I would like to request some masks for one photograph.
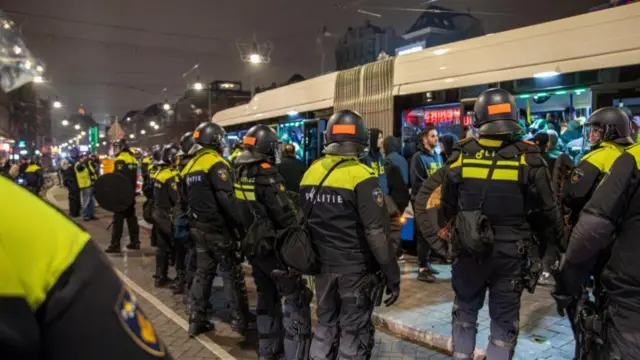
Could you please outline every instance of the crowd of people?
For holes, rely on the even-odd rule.
[[[517,345],[521,294],[535,291],[538,280],[555,282],[552,293],[560,315],[569,314],[576,339],[576,359],[633,359],[638,352],[636,316],[640,313],[636,238],[640,148],[633,142],[629,116],[620,108],[601,108],[587,120],[590,148],[574,166],[571,157],[557,150],[560,142],[551,130],[538,131],[526,141],[513,96],[500,88],[482,92],[475,105],[475,136],[459,140],[428,125],[418,136],[417,151],[408,161],[400,154],[396,139],[366,127],[363,117],[351,110],[336,111],[327,122],[323,156],[307,168],[267,125],[251,127],[230,159],[224,159],[225,131],[215,123],[203,123],[176,143],[154,148],[140,164],[124,139],[116,141],[115,173],[131,182],[126,191],[135,192],[138,168],[142,165],[145,219],[152,224],[152,245],[157,247],[155,281],[157,287],[171,286],[175,294],[184,294],[189,316],[190,337],[215,330],[209,314],[212,279],[220,274],[234,331],[258,330],[258,359],[369,359],[376,333],[371,317],[375,305],[392,305],[400,298],[400,232],[404,210],[411,204],[415,215],[421,281],[432,281],[436,273],[430,265],[430,254],[453,262],[452,346],[454,359],[471,359],[475,350],[478,314],[489,292],[490,336],[486,354],[487,359],[512,359]],[[103,358],[108,353],[131,359],[170,358],[132,294],[119,283],[88,239],[88,235],[51,212],[37,210],[59,228],[51,245],[59,249],[65,233],[75,241],[69,252],[44,250],[38,255],[59,268],[44,288],[60,303],[77,296],[64,318],[55,315],[59,306],[30,297],[34,309],[47,308],[50,324],[79,328],[68,323],[91,321],[81,311],[90,303],[94,314],[114,307],[109,299],[118,297],[118,310],[103,323],[109,329],[121,315],[128,331],[114,330],[110,343],[125,342],[123,333],[136,338],[135,346],[117,346],[96,357],[91,333],[84,334],[79,349],[88,358]],[[70,189],[70,200],[90,204],[96,174],[91,157],[72,153],[65,185]],[[105,252],[120,253],[124,221],[128,224],[131,251],[141,248],[135,202],[115,212],[111,243]],[[242,261],[249,261],[258,295],[255,318],[249,309]],[[314,276],[317,326],[311,331],[311,305],[314,296],[303,275]],[[76,291],[91,276],[100,287]],[[2,183],[2,196],[20,198]],[[30,347],[16,346],[11,350],[23,354],[34,350]],[[175,266],[176,279],[169,278],[169,267]],[[94,212],[86,210],[84,220],[92,220]],[[42,206],[21,198],[36,210]],[[46,338],[55,336],[47,330],[40,333]],[[96,271],[85,271],[90,262]],[[65,273],[63,264],[73,264]]]

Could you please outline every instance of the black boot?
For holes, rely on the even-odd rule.
[[[204,333],[209,332],[215,330],[214,324],[207,320],[201,319],[199,320],[190,320],[189,328],[188,333],[189,337],[194,337]]]
[[[121,253],[121,250],[119,245],[110,244],[105,250],[106,253],[114,254],[118,254]]]
[[[126,248],[130,250],[139,250],[140,248],[140,243],[138,242],[131,242],[125,246],[127,247]]]
[[[161,277],[156,277],[156,279],[154,281],[154,286],[158,288],[164,287],[168,286],[171,282],[171,279],[166,276],[159,276]]]
[[[172,293],[175,294],[184,294],[186,289],[186,285],[185,272],[183,271],[179,271],[173,285],[172,286]]]

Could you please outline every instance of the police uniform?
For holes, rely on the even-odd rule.
[[[0,197],[13,205],[0,209],[0,216],[3,220],[2,233],[0,237],[0,292],[2,327],[0,338],[3,359],[90,359],[94,360],[129,359],[172,359],[148,318],[136,302],[136,297],[129,289],[125,288],[96,244],[90,240],[90,235],[73,223],[64,215],[18,187],[3,177],[0,181]],[[22,226],[26,218],[36,219],[47,226]]]
[[[320,263],[319,274],[315,276],[318,322],[310,348],[310,359],[324,359],[341,358],[366,359],[371,356],[375,329],[371,321],[374,304],[371,294],[378,281],[376,274],[380,269],[384,273],[388,290],[393,295],[386,303],[391,305],[399,295],[400,273],[392,243],[388,241],[388,213],[385,207],[384,193],[374,172],[367,166],[359,162],[358,156],[367,145],[367,130],[359,114],[347,109],[333,114],[328,122],[325,143],[325,157],[315,163],[306,171],[300,185],[300,194],[303,210],[313,206],[307,219],[310,235]],[[319,184],[333,166],[333,170],[319,189]]]
[[[247,149],[236,158],[237,180],[234,186],[235,196],[241,201],[244,212],[245,227],[250,229],[247,238],[252,238],[261,244],[255,245],[262,250],[255,254],[248,254],[258,295],[256,311],[257,315],[257,328],[259,333],[258,354],[261,360],[274,360],[284,349],[284,359],[289,360],[308,360],[308,352],[311,339],[311,322],[310,303],[313,295],[300,274],[288,270],[279,260],[274,252],[275,232],[283,230],[297,222],[296,214],[285,192],[284,181],[276,167],[270,163],[276,162],[274,153],[280,145],[275,131],[264,125],[259,125],[250,129],[244,138]],[[262,151],[253,150],[256,148],[267,149]],[[285,307],[280,304],[283,298]]]
[[[184,242],[178,245],[184,247],[185,257],[185,275],[182,283],[177,283],[173,293],[182,293],[189,289],[194,279],[197,268],[197,255],[194,242],[191,236],[188,236],[184,241]],[[183,170],[190,160],[191,156],[184,154],[179,157],[177,168],[178,172],[177,176],[178,186],[178,197],[174,212],[174,218],[185,217],[187,216],[187,197],[186,186],[184,180],[181,175],[181,171]]]
[[[195,329],[207,322],[206,316],[212,284],[218,265],[223,279],[223,289],[230,303],[232,315],[232,327],[237,330],[243,330],[246,326],[248,307],[244,277],[240,278],[242,271],[234,250],[236,246],[239,216],[238,203],[233,193],[233,184],[228,164],[216,150],[202,147],[193,157],[181,172],[181,177],[184,184],[190,219],[189,224],[191,234],[196,244],[198,266],[193,285],[191,286],[192,312],[190,321],[194,328],[192,335],[202,332]]]
[[[236,148],[229,156],[228,158],[229,162],[233,164],[233,163],[235,159],[242,151],[242,149],[240,148]]]
[[[42,187],[44,182],[44,178],[42,169],[38,163],[30,163],[25,170],[26,184],[30,191],[37,195],[38,195]]]
[[[111,243],[106,252],[120,252],[120,241],[123,233],[124,221],[126,220],[130,238],[130,242],[126,247],[138,250],[140,245],[139,236],[139,229],[138,220],[136,214],[135,201],[127,210],[118,213],[114,213]],[[138,162],[133,156],[129,149],[127,148],[119,152],[115,160],[115,172],[119,173],[126,177],[132,184],[134,191],[136,190]]]
[[[150,168],[152,158],[151,155],[147,155],[142,159],[140,169],[144,184],[145,183],[150,180],[150,175],[149,166]]]
[[[628,148],[626,152],[619,156],[610,169],[610,173],[606,176],[582,211],[579,221],[573,230],[566,255],[563,262],[558,287],[555,293],[572,297],[579,295],[583,281],[594,265],[599,255],[603,251],[613,242],[611,256],[601,276],[601,282],[606,294],[606,300],[600,304],[604,320],[603,333],[599,334],[604,340],[604,346],[599,350],[597,359],[638,359],[640,352],[640,334],[637,329],[640,318],[640,269],[637,264],[640,257],[640,249],[637,243],[640,228],[638,220],[640,216],[640,195],[638,191],[640,184],[640,145],[636,144]]]
[[[157,171],[152,177],[154,198],[154,205],[153,216],[157,239],[156,264],[156,284],[161,285],[169,279],[167,275],[171,254],[174,250],[172,213],[173,209],[176,204],[178,195],[178,172],[167,165],[156,165]],[[179,277],[184,277],[184,269],[185,253],[176,254],[176,271]]]
[[[527,218],[528,211],[540,211],[547,224],[554,228],[554,241],[559,241],[562,231],[561,224],[550,185],[548,171],[537,147],[532,143],[510,140],[521,130],[517,122],[518,114],[513,97],[506,91],[499,89],[490,89],[480,95],[475,105],[476,121],[479,126],[480,139],[469,138],[458,143],[448,161],[441,197],[445,220],[455,219],[452,234],[455,257],[452,269],[452,285],[455,295],[452,316],[453,359],[473,359],[476,341],[478,311],[482,308],[487,290],[489,291],[489,309],[491,320],[489,342],[486,355],[488,359],[511,359],[514,353],[519,331],[520,299],[524,286],[522,273],[526,263],[525,252],[532,233]],[[464,215],[480,212],[487,220],[493,233],[493,247],[480,254],[485,256],[480,258],[471,245],[464,242],[471,237],[466,235],[464,226],[477,218]]]
[[[92,174],[87,164],[91,162],[87,160],[83,162],[76,162],[74,165],[74,170],[80,192],[82,197],[82,215],[84,220],[90,220],[94,218],[94,204],[92,188],[93,183]]]

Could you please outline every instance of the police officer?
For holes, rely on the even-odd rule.
[[[80,191],[82,199],[82,216],[84,221],[88,221],[96,219],[95,214],[95,208],[93,196],[93,173],[90,169],[89,165],[90,161],[85,153],[83,154],[79,161],[74,164],[74,170],[77,181],[78,187]]]
[[[446,220],[455,219],[452,231],[452,239],[456,256],[453,266],[452,286],[455,294],[452,316],[453,359],[472,359],[475,346],[478,312],[483,306],[486,290],[489,290],[489,310],[491,315],[490,336],[486,355],[488,359],[511,359],[515,349],[519,328],[520,299],[524,284],[522,270],[528,261],[522,254],[526,252],[531,235],[527,221],[527,211],[538,212],[553,229],[553,240],[558,241],[562,233],[562,226],[551,189],[548,171],[537,146],[520,140],[523,129],[518,125],[519,113],[512,95],[501,89],[489,89],[479,96],[475,105],[475,126],[479,128],[479,139],[468,138],[458,143],[448,160],[442,192],[441,202]],[[484,241],[491,241],[493,246],[487,245]],[[474,229],[472,233],[466,232],[469,228]]]
[[[142,168],[146,167],[146,179],[145,176],[145,172],[141,171],[143,179],[143,183],[142,190],[145,197],[145,201],[143,205],[143,217],[151,226],[151,233],[150,238],[151,246],[158,247],[158,236],[156,227],[153,220],[154,198],[154,178],[158,171],[156,164],[162,160],[162,148],[158,145],[153,145],[152,152],[149,162],[145,164],[146,156],[142,161],[141,169]],[[156,274],[153,275],[154,279],[157,279]]]
[[[2,329],[0,339],[3,359],[87,359],[100,360],[123,359],[143,360],[172,359],[147,316],[137,303],[135,295],[123,285],[89,234],[77,226],[63,214],[5,178],[0,178],[0,197],[12,206],[0,207],[0,216],[3,220],[0,245],[0,297],[2,316]],[[23,226],[25,218],[35,219],[46,226]]]
[[[307,360],[311,336],[310,304],[312,297],[312,293],[299,273],[291,272],[282,265],[276,256],[273,248],[275,239],[273,230],[283,230],[296,223],[297,218],[292,206],[285,193],[284,181],[275,165],[281,161],[281,144],[275,131],[266,125],[256,125],[247,132],[244,138],[245,150],[235,159],[236,174],[235,195],[243,204],[245,227],[253,231],[246,237],[256,240],[255,248],[261,249],[252,254],[248,254],[258,294],[256,313],[259,336],[258,356],[262,360],[275,360],[282,351],[283,334],[285,360]],[[281,298],[284,298],[284,319],[282,312]]]
[[[310,359],[324,359],[343,358],[366,359],[370,357],[373,344],[374,329],[371,320],[374,303],[370,295],[379,276],[375,275],[380,269],[384,275],[387,292],[392,295],[384,302],[389,306],[396,301],[400,293],[400,273],[392,242],[388,241],[388,213],[385,207],[384,194],[376,175],[369,167],[359,162],[359,158],[366,150],[368,138],[367,130],[361,115],[349,110],[335,112],[328,121],[324,149],[325,157],[311,165],[302,179],[301,190],[302,209],[311,212],[307,219],[311,237],[320,263],[319,273],[315,278],[318,324],[315,331],[310,350]],[[331,170],[320,188],[317,187]]]
[[[42,168],[39,163],[37,158],[33,156],[31,163],[29,163],[25,170],[25,178],[27,187],[30,191],[38,196],[44,183],[44,177]]]
[[[232,179],[229,166],[222,156],[225,132],[219,125],[212,123],[203,123],[195,129],[193,136],[196,144],[191,150],[193,157],[181,172],[185,187],[190,219],[189,225],[191,233],[196,243],[197,257],[197,270],[191,292],[193,304],[190,316],[189,335],[193,336],[212,330],[213,326],[206,317],[213,279],[218,264],[223,280],[223,287],[230,304],[232,320],[231,325],[235,331],[245,331],[248,312],[248,304],[244,282],[244,276],[240,277],[242,270],[237,257],[236,251],[239,233],[244,235],[244,229],[239,222],[241,218],[237,200],[234,196]]]
[[[238,140],[236,140],[233,147],[233,152],[229,155],[228,160],[231,164],[233,164],[235,160],[235,159],[242,151],[242,142],[241,142]]]
[[[179,149],[178,144],[168,144],[162,151],[162,155],[160,160],[154,164],[155,173],[152,178],[154,203],[153,216],[157,239],[155,286],[162,287],[169,284],[170,280],[168,274],[169,261],[175,248],[175,244],[173,240],[173,230],[172,213],[177,201],[178,193],[178,172],[171,166]],[[184,270],[185,253],[177,254],[176,263],[176,272],[178,277],[184,277]]]
[[[81,200],[81,196],[75,171],[75,165],[80,159],[80,155],[77,148],[74,147],[69,150],[69,166],[65,169],[63,169],[63,183],[65,187],[67,187],[68,192],[69,210],[70,217],[80,217]]]
[[[104,251],[108,253],[121,253],[120,242],[122,236],[125,218],[126,220],[130,238],[130,242],[126,247],[132,250],[140,248],[138,219],[135,212],[135,201],[130,207],[122,212],[114,213],[112,235],[110,244]],[[121,174],[131,181],[134,191],[136,187],[138,162],[134,157],[125,139],[120,139],[114,143],[114,149],[117,153],[115,161],[115,167],[114,171]]]
[[[640,302],[640,269],[637,265],[640,254],[637,241],[640,228],[637,221],[640,204],[638,190],[640,182],[640,171],[637,165],[640,161],[640,145],[636,144],[632,146],[615,160],[609,173],[598,187],[582,211],[578,222],[573,230],[553,295],[557,302],[559,310],[562,316],[565,309],[569,308],[581,294],[581,286],[598,259],[613,241],[613,250],[601,277],[601,283],[605,290],[606,300],[599,303],[600,319],[604,318],[603,331],[598,336],[602,337],[604,343],[592,358],[603,359],[637,359],[640,347]],[[625,113],[617,108],[604,108],[596,112],[591,116],[606,117],[610,124],[621,123],[628,119]]]
[[[186,208],[187,198],[184,182],[180,174],[192,157],[191,149],[195,146],[192,132],[187,132],[181,138],[179,144],[180,149],[176,156],[178,175],[178,200],[174,212],[174,219],[181,219],[173,221],[181,221],[187,218],[187,212],[181,209]],[[188,290],[193,282],[194,277],[197,269],[197,256],[194,241],[188,234],[187,234],[185,239],[177,239],[175,246],[176,254],[181,253],[185,253],[185,273],[184,277],[178,277],[173,288],[173,294],[181,294]],[[176,227],[183,226],[188,233],[188,224],[177,224]]]
[[[618,111],[610,108],[603,108],[593,113],[585,125],[589,127],[589,141],[591,145],[591,151],[585,155],[574,169],[564,187],[563,202],[569,209],[569,224],[571,228],[577,223],[580,212],[591,196],[593,192],[602,179],[609,170],[614,161],[623,153],[625,146],[632,145],[633,141],[630,137],[630,122],[627,116],[619,116]]]

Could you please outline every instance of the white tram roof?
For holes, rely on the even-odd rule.
[[[402,95],[528,78],[538,73],[553,71],[564,73],[640,64],[640,3],[623,6],[559,20],[452,43],[397,57],[394,68],[394,95]],[[247,104],[220,111],[213,116],[213,121],[223,126],[283,116],[290,112],[305,112],[333,107],[335,87],[338,71],[290,85],[259,93]]]

